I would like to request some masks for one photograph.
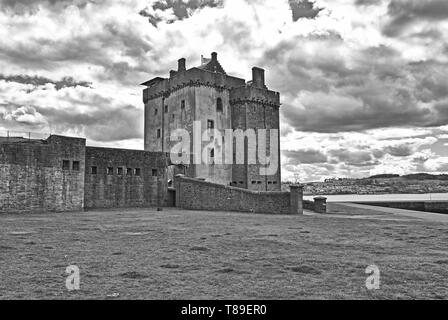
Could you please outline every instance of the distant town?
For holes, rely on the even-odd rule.
[[[421,173],[400,176],[396,174],[387,174],[377,175],[366,178],[359,179],[345,178],[337,178],[327,179],[323,182],[312,182],[303,184],[304,188],[304,194],[308,195],[323,194],[327,195],[348,194],[408,194],[431,193],[448,193],[448,174],[436,175]],[[286,187],[293,182],[286,182],[284,187]]]

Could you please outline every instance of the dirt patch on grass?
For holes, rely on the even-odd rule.
[[[176,269],[180,268],[180,265],[176,264],[164,264],[160,266],[161,268],[170,269]]]
[[[0,250],[15,250],[15,248],[11,246],[9,246],[1,245],[0,248]]]
[[[306,265],[299,265],[301,266],[297,266],[289,267],[288,269],[294,272],[308,274],[318,275],[322,273],[321,271],[313,267]]]
[[[227,267],[228,268],[223,268],[216,271],[216,273],[229,274],[250,274],[250,272],[242,270],[237,270],[233,268]]]
[[[188,250],[193,251],[201,251],[203,252],[211,250],[205,247],[197,246],[193,246],[195,247],[192,247]]]
[[[128,271],[130,272],[121,273],[120,276],[121,277],[129,279],[144,279],[148,278],[148,275],[139,272],[133,271]]]

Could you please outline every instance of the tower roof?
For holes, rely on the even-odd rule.
[[[203,58],[202,56],[201,62],[202,64],[197,68],[204,70],[225,74],[227,73],[225,71],[219,62],[217,58],[217,53],[213,52],[211,56],[211,59]]]

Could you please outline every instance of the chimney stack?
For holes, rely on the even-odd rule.
[[[181,72],[186,71],[186,59],[184,58],[182,58],[178,60],[178,72]]]
[[[257,67],[253,67],[252,70],[252,76],[253,86],[261,88],[266,88],[265,83],[265,70]]]
[[[212,61],[217,61],[217,53],[216,52],[212,52],[211,57]]]

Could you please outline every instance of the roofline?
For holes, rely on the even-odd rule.
[[[145,86],[149,86],[157,80],[158,80],[162,81],[167,79],[160,77],[156,77],[152,79],[151,79],[140,84],[140,85]]]

